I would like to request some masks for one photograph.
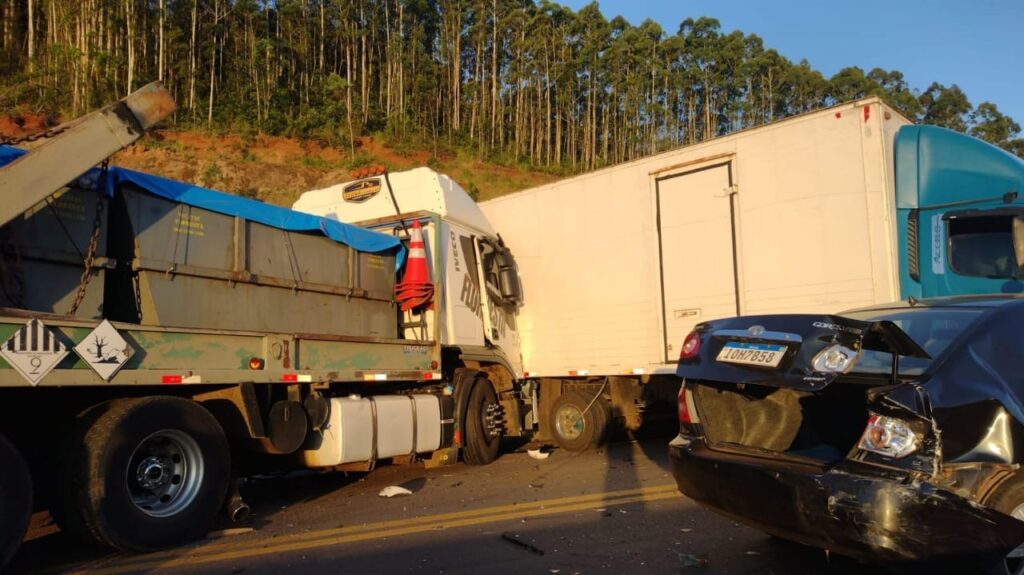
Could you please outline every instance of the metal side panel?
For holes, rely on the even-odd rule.
[[[99,193],[72,188],[62,190],[0,227],[0,307],[14,307],[41,312],[65,314],[71,310],[82,284],[84,266],[93,234],[97,232],[97,242],[93,256],[93,266],[84,289],[84,295],[73,315],[83,318],[101,318],[103,311],[105,269],[113,267],[114,262],[107,258],[107,199]]]
[[[72,350],[35,384],[41,386],[150,385],[264,383],[291,383],[440,380],[440,374],[432,368],[440,358],[439,347],[434,342],[321,335],[302,335],[204,329],[177,329],[112,323],[133,353],[108,383]],[[34,314],[0,317],[0,344],[7,342],[34,317],[42,320],[45,330],[68,351],[83,342],[88,342],[98,323]],[[0,387],[25,387],[33,385],[0,355]],[[252,359],[257,359],[257,369],[250,368]],[[44,371],[51,367],[44,362]]]

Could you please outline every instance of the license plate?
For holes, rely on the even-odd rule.
[[[716,359],[720,362],[765,367],[777,367],[784,356],[787,349],[785,345],[731,342],[727,342],[718,355]]]

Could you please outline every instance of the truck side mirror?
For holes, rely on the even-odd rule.
[[[1024,269],[1024,216],[1017,215],[1013,219],[1012,233],[1014,252],[1015,252],[1016,264],[1018,270]]]
[[[498,281],[502,299],[508,304],[518,307],[522,305],[523,299],[522,286],[518,274],[517,266],[514,258],[509,250],[506,248],[498,251],[496,255],[496,262],[498,270]]]

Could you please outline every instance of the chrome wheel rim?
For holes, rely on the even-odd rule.
[[[579,408],[569,405],[565,405],[560,408],[556,414],[555,421],[555,426],[559,436],[571,440],[579,438],[582,434],[585,428],[583,413]]]
[[[173,516],[187,509],[196,499],[203,481],[205,470],[201,451],[198,444],[190,435],[178,430],[161,430],[148,436],[135,448],[126,471],[126,484],[131,502],[139,510],[152,517],[161,518]]]

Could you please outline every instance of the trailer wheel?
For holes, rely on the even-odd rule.
[[[15,447],[4,437],[0,434],[0,573],[13,556],[23,540],[29,525],[33,508],[33,492],[30,473],[25,461]]]
[[[603,444],[607,436],[608,427],[611,420],[610,409],[606,400],[599,396],[595,398],[586,396],[578,392],[566,392],[559,396],[554,402],[550,411],[551,422],[550,427],[559,446],[568,450],[577,451],[598,447]]]
[[[471,465],[486,465],[497,459],[499,452],[501,437],[501,421],[495,419],[501,417],[500,410],[500,404],[491,382],[486,377],[481,375],[477,379],[470,392],[464,423],[465,444],[463,455],[465,462]]]
[[[66,462],[68,480],[64,486],[62,517],[66,528],[88,539],[123,550],[146,551],[175,546],[204,536],[224,500],[230,477],[230,453],[224,432],[215,418],[197,403],[176,397],[156,396],[146,398],[116,401],[102,405],[83,426]]]

